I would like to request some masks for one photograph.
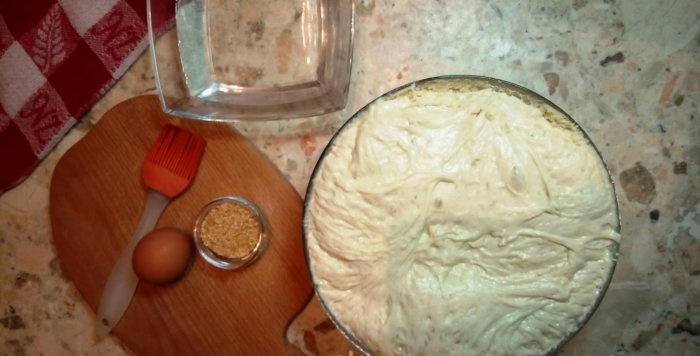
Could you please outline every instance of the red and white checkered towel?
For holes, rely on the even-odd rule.
[[[68,130],[128,68],[147,45],[146,0],[0,0],[0,194],[25,178]],[[154,29],[160,34],[170,24],[174,14],[174,0],[152,2]]]

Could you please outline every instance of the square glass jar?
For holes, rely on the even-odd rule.
[[[149,41],[156,85],[163,110],[169,114],[181,117],[215,121],[247,121],[285,119],[321,115],[342,109],[346,105],[351,73],[354,24],[354,7],[352,1],[334,0],[177,0],[175,12],[175,34],[156,42],[151,24],[151,2],[163,0],[148,0]]]

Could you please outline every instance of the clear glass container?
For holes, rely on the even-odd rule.
[[[202,258],[215,267],[228,270],[240,268],[248,265],[253,262],[263,253],[267,246],[268,242],[267,226],[263,215],[257,207],[249,201],[239,197],[229,196],[217,198],[207,203],[201,210],[195,223],[194,231],[193,235],[198,252]],[[243,207],[255,217],[258,223],[259,228],[258,241],[249,253],[239,258],[232,258],[223,256],[213,251],[205,242],[203,236],[203,224],[207,216],[211,213],[214,208],[227,204],[235,204]]]
[[[168,114],[189,118],[218,121],[241,121],[282,119],[315,116],[339,110],[346,106],[351,71],[353,38],[353,3],[349,1],[321,0],[269,0],[251,1],[205,0],[178,0],[176,6],[176,35],[156,42],[151,24],[151,2],[160,0],[148,0],[149,39],[156,84],[163,110]]]

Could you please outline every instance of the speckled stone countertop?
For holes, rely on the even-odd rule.
[[[618,0],[514,1],[459,0],[355,1],[356,33],[353,74],[348,105],[344,111],[316,118],[237,126],[275,163],[300,194],[304,193],[311,172],[321,152],[335,130],[358,109],[383,92],[416,79],[445,74],[471,74],[497,77],[531,88],[552,100],[576,119],[598,145],[613,174],[619,195],[623,237],[618,265],[612,283],[600,307],[583,330],[560,351],[560,355],[700,355],[700,111],[700,4],[695,0],[655,1]],[[94,315],[70,281],[62,273],[52,243],[48,211],[49,182],[56,163],[70,146],[82,138],[109,108],[130,97],[155,92],[151,66],[147,55],[142,55],[124,77],[95,105],[25,182],[0,196],[0,355],[122,355],[130,353],[114,338],[99,339],[94,332]],[[307,352],[332,355],[319,339]],[[333,333],[323,322],[315,330]]]

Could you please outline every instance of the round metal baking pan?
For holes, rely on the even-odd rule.
[[[602,166],[606,172],[613,192],[615,214],[617,222],[615,230],[619,233],[621,228],[617,193],[610,173],[599,150],[581,126],[567,113],[549,100],[529,89],[506,81],[490,77],[463,75],[450,75],[423,79],[400,86],[376,98],[359,110],[348,120],[344,123],[331,139],[321,155],[311,176],[305,198],[303,224],[303,240],[305,257],[308,271],[311,277],[315,293],[328,316],[342,334],[359,350],[366,355],[372,355],[365,345],[347,330],[343,324],[333,313],[318,290],[309,255],[308,236],[309,203],[313,193],[317,175],[327,156],[332,149],[337,138],[350,126],[367,111],[379,100],[392,98],[403,95],[414,89],[458,91],[488,89],[505,93],[518,98],[528,104],[550,112],[554,111],[569,121],[575,129],[579,131],[591,148],[595,150]],[[609,271],[599,291],[599,295],[589,310],[580,320],[579,324],[546,355],[553,355],[584,326],[598,307],[610,284],[618,258],[619,250],[619,243],[613,243],[611,247],[612,263]]]

